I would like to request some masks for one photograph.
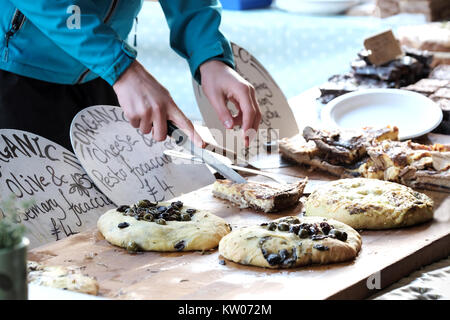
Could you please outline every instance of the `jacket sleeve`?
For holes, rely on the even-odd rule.
[[[119,38],[115,31],[104,23],[98,14],[97,8],[93,0],[61,0],[57,1],[39,0],[8,0],[12,3],[42,32],[58,46],[93,72],[103,78],[111,85],[115,82],[124,70],[133,62],[136,57],[136,51]],[[73,5],[79,6],[81,15],[80,22],[80,28],[69,28],[68,21],[73,12],[67,10]]]
[[[216,0],[159,0],[170,29],[170,44],[172,49],[187,60],[193,77],[199,83],[201,82],[199,70],[199,66],[206,61],[213,59],[222,61],[234,69],[234,61],[231,47],[229,42],[219,30],[219,26],[221,21],[221,4]]]

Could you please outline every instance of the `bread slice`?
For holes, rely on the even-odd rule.
[[[274,184],[254,182],[250,181],[244,184],[234,183],[228,180],[217,180],[213,186],[213,195],[219,198],[227,200],[243,208],[252,208],[258,211],[269,212],[277,212],[297,205],[305,187],[307,182],[306,179],[296,184],[285,184],[285,185],[273,183]]]
[[[82,274],[81,268],[73,266],[72,267],[56,266],[48,266],[32,261],[27,261],[28,279],[28,283],[43,286],[59,289],[62,289],[92,295],[98,295],[99,289],[98,282],[93,278]]]

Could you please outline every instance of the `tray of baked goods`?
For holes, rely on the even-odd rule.
[[[289,177],[284,184],[267,181],[258,176],[248,177],[248,183],[234,183],[227,180],[218,180],[211,185],[162,203],[145,200],[123,204],[104,213],[99,219],[96,228],[29,251],[30,276],[37,283],[119,299],[309,299],[364,298],[383,288],[421,266],[448,255],[450,248],[450,174],[449,147],[442,144],[428,145],[398,141],[397,127],[354,130],[323,130],[306,127],[300,135],[280,140],[280,156],[292,161],[291,166],[276,169],[278,175]],[[52,266],[58,266],[57,280],[52,280]],[[307,190],[308,183],[315,186]]]

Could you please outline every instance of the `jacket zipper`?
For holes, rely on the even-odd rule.
[[[5,37],[5,48],[3,57],[3,61],[6,62],[8,61],[9,49],[9,42],[12,36],[19,31],[22,27],[26,19],[26,18],[17,8],[14,13],[13,17],[11,21],[11,25],[10,29],[6,32]]]
[[[103,20],[103,23],[107,23],[111,18],[116,8],[119,0],[112,0],[112,1],[108,10]],[[80,84],[83,81],[90,71],[91,70],[87,69],[83,71],[76,82],[76,84]]]
[[[105,23],[107,23],[111,18],[117,6],[119,0],[112,0],[110,7],[107,12],[103,21]]]
[[[134,47],[137,47],[137,29],[138,21],[138,17],[135,17],[135,21],[134,36]]]

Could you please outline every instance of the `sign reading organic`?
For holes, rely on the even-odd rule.
[[[256,157],[266,158],[268,156],[263,152],[267,149],[262,144],[277,140],[286,137],[290,137],[298,133],[298,127],[291,109],[284,95],[281,90],[261,63],[246,50],[232,42],[232,48],[235,62],[236,70],[239,74],[254,86],[256,93],[256,97],[262,113],[262,118],[258,135],[248,149],[244,147],[243,143],[238,142],[242,140],[241,128],[236,127],[234,130],[226,130],[203,92],[201,87],[197,82],[193,81],[195,95],[201,112],[206,125],[210,130],[216,142],[220,145],[238,152],[239,156],[251,160]],[[235,106],[229,101],[228,106],[232,113],[236,110]],[[234,145],[228,143],[233,141]]]
[[[214,177],[207,167],[203,164],[186,160],[173,159],[163,153],[166,149],[171,150],[184,151],[169,138],[162,142],[156,142],[150,134],[144,136],[138,129],[134,129],[127,120],[121,108],[112,106],[93,106],[82,111],[76,115],[71,126],[71,140],[75,153],[88,174],[98,187],[103,192],[118,205],[131,203],[144,199],[152,201],[165,201],[214,182]]]
[[[90,179],[78,161],[75,155],[59,145],[37,135],[23,131],[7,129],[0,129],[0,212],[2,216],[13,211],[18,211],[17,219],[27,227],[27,235],[33,247],[63,238],[78,233],[96,225],[97,218],[106,211],[114,206],[110,199],[101,192]]]

